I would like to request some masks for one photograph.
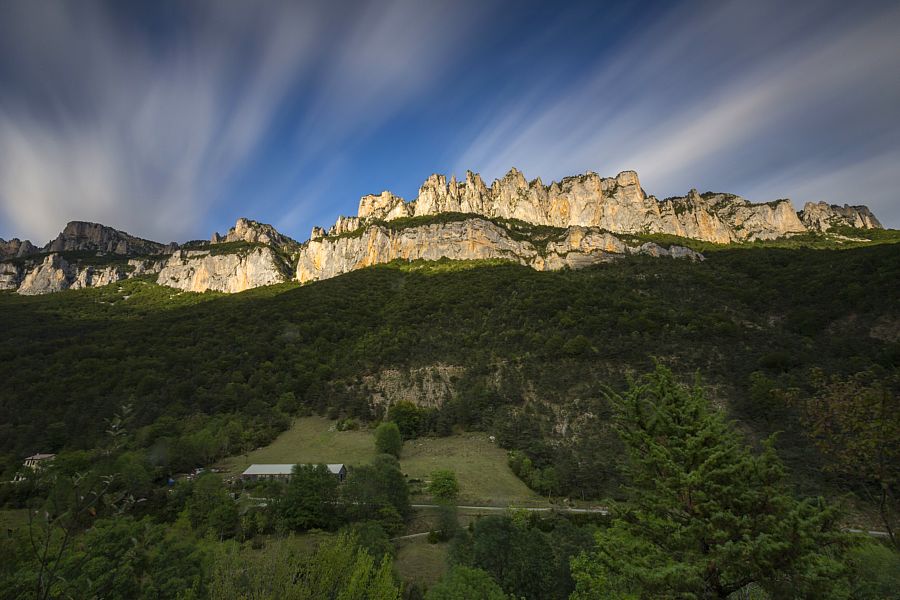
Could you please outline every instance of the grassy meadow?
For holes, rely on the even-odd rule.
[[[429,437],[410,440],[404,444],[400,459],[402,471],[411,479],[425,480],[436,469],[450,469],[456,472],[460,485],[459,504],[511,505],[522,506],[546,505],[545,501],[528,488],[509,468],[505,451],[489,441],[486,433],[465,433],[446,437]],[[244,454],[226,458],[218,465],[229,474],[237,475],[253,463],[343,463],[351,467],[369,462],[375,454],[373,430],[337,431],[336,422],[320,417],[312,416],[295,419],[291,428],[280,435],[269,445]]]

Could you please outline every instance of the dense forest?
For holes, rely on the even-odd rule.
[[[322,479],[295,477],[290,488],[265,491],[283,507],[257,516],[233,515],[222,482],[214,478],[162,492],[167,478],[268,443],[298,415],[314,413],[374,423],[385,419],[397,424],[403,439],[469,430],[489,431],[509,452],[510,466],[531,488],[549,497],[620,500],[631,507],[616,524],[582,526],[568,521],[499,517],[463,531],[449,525],[456,565],[441,586],[455,588],[528,597],[664,597],[671,584],[635,570],[655,540],[640,540],[628,513],[661,525],[656,536],[672,536],[661,501],[641,492],[642,449],[649,443],[638,409],[644,374],[652,373],[677,393],[656,391],[650,404],[688,412],[707,428],[695,434],[716,440],[730,461],[751,473],[782,502],[774,512],[809,529],[783,582],[752,576],[753,589],[780,597],[791,578],[820,569],[800,597],[817,597],[830,577],[844,577],[835,554],[825,558],[808,555],[816,544],[843,547],[831,509],[795,504],[794,496],[845,497],[890,525],[895,517],[900,438],[900,314],[896,281],[900,281],[900,246],[890,243],[845,249],[769,244],[703,249],[707,258],[701,264],[637,256],[581,271],[541,272],[501,262],[395,263],[308,285],[284,284],[233,295],[182,293],[139,278],[104,287],[34,297],[0,294],[3,331],[0,346],[0,470],[11,480],[26,454],[60,452],[59,474],[94,473],[64,490],[38,480],[1,488],[3,503],[23,507],[38,497],[55,502],[81,484],[112,500],[107,508],[79,505],[66,532],[84,529],[98,513],[108,520],[90,528],[78,544],[120,544],[137,536],[148,549],[138,580],[158,587],[143,597],[174,597],[163,589],[166,569],[197,597],[222,597],[211,590],[253,586],[253,582],[231,580],[224,565],[259,559],[261,572],[277,568],[278,557],[297,556],[289,541],[275,542],[262,558],[224,542],[319,528],[346,531],[319,549],[318,562],[340,556],[372,586],[371,597],[392,597],[383,544],[407,517],[408,499],[391,497],[396,469],[387,457],[364,470],[337,496]],[[372,382],[389,369],[414,379],[446,365],[454,368],[447,395],[425,406],[377,402]],[[702,597],[722,597],[745,588],[744,573],[718,573],[715,584],[697,582],[689,564],[685,590],[708,589]],[[522,557],[521,573],[533,572],[529,558],[545,556],[539,581],[489,563],[499,538]],[[290,505],[366,507],[358,514],[291,513]],[[608,560],[610,544],[633,551],[634,565]],[[57,568],[83,574],[77,557],[67,556]],[[34,595],[51,598],[69,588],[47,588]],[[194,531],[192,546],[171,531]],[[676,532],[688,546],[695,530]],[[674,381],[698,381],[690,393]],[[781,535],[762,524],[758,535]],[[756,496],[743,507],[759,508]]]

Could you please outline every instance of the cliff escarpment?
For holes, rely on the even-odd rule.
[[[581,268],[637,254],[703,260],[703,255],[682,245],[663,246],[653,242],[664,235],[716,245],[778,240],[807,233],[822,239],[868,240],[844,237],[841,232],[879,229],[883,226],[867,207],[808,202],[798,213],[787,198],[756,204],[734,194],[690,191],[687,195],[660,200],[644,191],[634,170],[604,178],[591,171],[545,185],[539,178],[530,181],[514,168],[488,186],[477,173],[467,172],[463,180],[433,174],[420,186],[416,198],[408,202],[388,191],[360,198],[357,216],[339,217],[328,230],[313,226],[309,240],[301,244],[276,230],[272,225],[240,217],[224,236],[214,232],[209,241],[164,244],[142,239],[101,224],[71,221],[56,238],[41,248],[20,239],[0,240],[0,289],[29,295],[104,285],[135,276],[152,276],[158,284],[192,292],[214,291],[232,293],[293,280],[303,283],[331,278],[354,270],[399,260],[506,260],[543,271]]]

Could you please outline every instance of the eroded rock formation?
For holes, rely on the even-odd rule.
[[[23,241],[16,238],[7,241],[0,238],[0,258],[11,258],[20,257],[34,253],[39,250],[28,240]]]
[[[679,248],[673,252],[654,244],[629,246],[619,238],[598,228],[577,226],[568,228],[556,239],[548,240],[543,245],[524,239],[514,239],[506,229],[486,219],[471,217],[463,220],[394,229],[387,224],[372,224],[359,235],[327,237],[309,241],[299,250],[295,278],[301,282],[325,279],[358,269],[398,260],[439,260],[443,258],[458,260],[498,259],[509,260],[541,270],[553,270],[565,267],[577,268],[599,263],[630,254],[647,254],[702,259],[701,255],[686,248]]]
[[[800,213],[800,219],[808,229],[823,232],[827,231],[834,227],[846,226],[862,229],[871,229],[882,228],[881,224],[872,212],[866,206],[830,205],[824,202],[810,203],[805,204],[803,209]]]
[[[358,219],[390,221],[398,218],[431,215],[450,212],[478,214],[493,218],[511,219],[563,228],[575,226],[596,227],[615,233],[663,233],[720,243],[772,239],[807,230],[787,199],[764,204],[754,204],[735,195],[707,193],[702,195],[693,190],[687,196],[670,198],[660,201],[644,192],[635,171],[625,171],[612,178],[603,178],[592,172],[564,179],[546,186],[538,179],[528,182],[519,170],[514,169],[487,187],[479,175],[467,171],[465,181],[448,180],[442,175],[431,175],[420,188],[416,199],[408,203],[389,192],[365,196],[360,200]],[[347,228],[349,218],[343,216],[329,233],[335,235]]]
[[[61,233],[44,247],[44,251],[49,252],[78,251],[97,251],[125,255],[149,255],[160,254],[172,251],[173,245],[166,245],[136,237],[122,231],[96,223],[77,221],[73,221],[68,223]]]
[[[635,172],[628,170],[606,179],[592,172],[544,185],[540,179],[529,181],[514,168],[488,187],[479,175],[468,171],[463,181],[432,174],[421,186],[415,199],[409,202],[389,192],[361,197],[357,216],[340,217],[329,230],[314,226],[309,240],[302,245],[266,224],[241,217],[224,237],[214,232],[210,242],[188,242],[184,248],[147,241],[96,223],[72,222],[42,250],[16,239],[0,243],[0,288],[31,294],[108,284],[126,277],[156,275],[157,283],[188,291],[237,292],[294,279],[303,282],[325,279],[365,267],[399,260],[455,260],[504,259],[540,270],[584,267],[633,254],[702,260],[702,255],[684,247],[641,243],[638,234],[661,233],[711,242],[726,243],[772,239],[809,231],[824,232],[836,226],[878,229],[882,226],[867,207],[808,203],[799,214],[787,199],[757,205],[732,194],[690,191],[686,196],[659,200],[645,193]],[[127,265],[107,260],[110,253],[133,256]]]
[[[281,283],[289,279],[285,274],[287,267],[271,247],[264,246],[234,253],[217,254],[206,250],[181,250],[171,256],[160,271],[157,280],[159,284],[187,291],[203,292],[209,290],[231,293],[243,291],[256,287]]]
[[[215,232],[211,238],[211,243],[215,244],[235,242],[244,242],[276,246],[280,248],[296,247],[298,245],[296,241],[280,233],[271,225],[244,218],[239,218],[234,227],[230,228],[224,237]]]

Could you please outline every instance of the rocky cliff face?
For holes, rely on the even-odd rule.
[[[438,260],[443,258],[462,260],[485,259],[505,259],[541,270],[553,270],[565,267],[578,268],[607,261],[630,254],[644,254],[702,259],[702,255],[685,248],[666,249],[654,244],[630,246],[615,236],[596,228],[576,226],[568,228],[543,245],[524,239],[514,239],[505,228],[484,219],[473,217],[459,221],[436,223],[397,229],[379,224],[369,226],[359,235],[328,237],[310,241],[299,250],[295,278],[301,282],[325,279],[358,269],[395,260]]]
[[[46,256],[43,261],[26,270],[19,267],[19,276],[24,270],[24,274],[17,288],[17,293],[24,295],[35,295],[56,292],[68,289],[79,289],[106,285],[124,279],[129,275],[127,271],[122,265],[113,265],[101,266],[87,265],[83,266],[71,264],[59,255],[54,253]],[[0,266],[0,274],[5,266],[16,266],[6,263]],[[5,289],[16,289],[11,287]]]
[[[20,257],[34,253],[39,250],[28,240],[23,241],[16,238],[7,241],[0,238],[0,258],[11,258]]]
[[[0,290],[16,290],[19,286],[23,276],[22,267],[15,263],[0,263]]]
[[[165,264],[159,273],[157,280],[159,284],[187,291],[201,292],[209,290],[231,293],[244,291],[256,287],[284,282],[289,278],[285,276],[286,267],[280,257],[269,247],[258,247],[250,250],[236,253],[217,254],[204,250],[184,250],[174,253]]]
[[[273,226],[244,218],[239,218],[235,224],[224,237],[215,232],[210,240],[212,244],[235,242],[245,242],[275,246],[281,248],[292,248],[298,245],[296,241],[278,232]]]
[[[173,251],[173,245],[166,245],[132,236],[125,232],[109,227],[95,223],[78,221],[74,221],[67,224],[62,232],[43,249],[48,252],[79,251],[96,251],[126,255],[147,255],[160,254]]]
[[[824,232],[834,227],[844,226],[865,229],[883,228],[881,224],[871,211],[866,206],[830,205],[824,202],[810,203],[805,204],[799,215],[801,220],[809,230]]]
[[[613,178],[603,178],[591,172],[545,186],[539,178],[529,182],[519,170],[512,169],[507,175],[487,187],[479,175],[467,171],[466,181],[448,180],[442,175],[431,175],[421,187],[416,199],[408,203],[388,192],[362,197],[358,213],[359,219],[388,221],[399,218],[453,212],[478,214],[493,218],[513,219],[535,224],[565,228],[574,226],[595,227],[616,233],[663,233],[722,243],[771,239],[806,230],[787,199],[765,204],[754,204],[737,196],[725,194],[698,194],[694,189],[686,196],[658,201],[655,197],[646,195],[635,172],[625,171]],[[349,218],[340,218],[331,235],[339,234]]]
[[[808,204],[797,214],[787,199],[757,205],[732,194],[690,191],[686,196],[659,200],[645,193],[635,172],[625,171],[607,179],[591,172],[544,185],[539,178],[531,181],[514,169],[488,187],[479,175],[468,171],[463,181],[432,174],[423,184],[410,203],[389,192],[361,197],[357,216],[340,217],[329,230],[314,226],[309,241],[301,245],[266,224],[241,217],[225,236],[214,233],[210,242],[187,243],[181,251],[94,223],[73,222],[41,252],[28,242],[0,240],[0,285],[26,295],[108,284],[126,277],[157,273],[157,283],[188,291],[237,292],[294,279],[304,283],[395,260],[504,259],[540,270],[583,267],[633,254],[701,260],[703,256],[684,247],[634,243],[628,234],[660,233],[720,243],[771,239],[809,231],[825,231],[840,224],[864,229],[882,226],[866,207]],[[73,265],[57,252],[76,251],[137,255],[124,266],[92,266],[78,253]]]

